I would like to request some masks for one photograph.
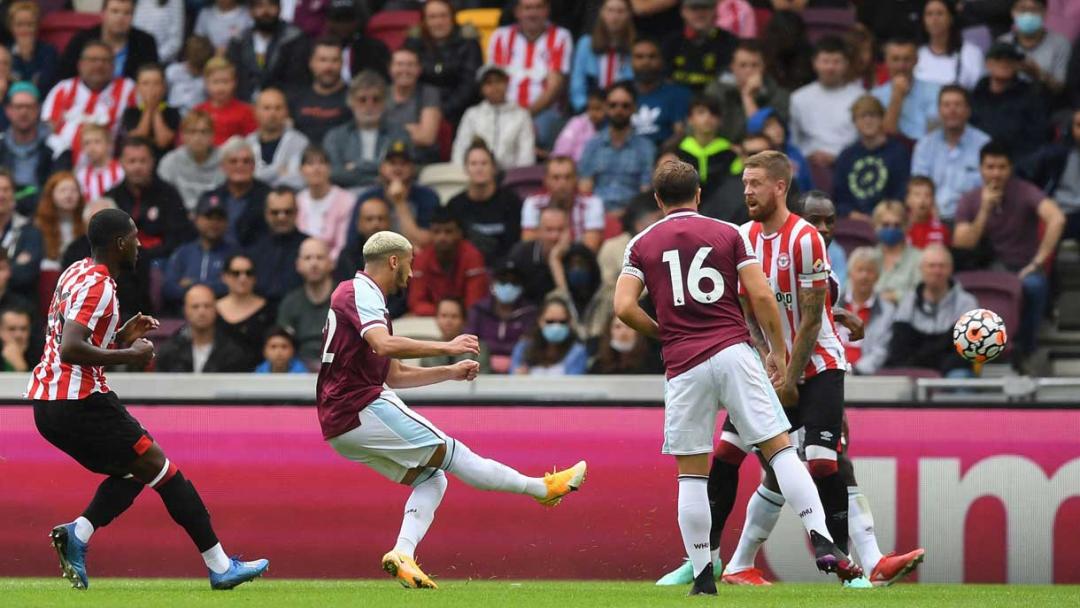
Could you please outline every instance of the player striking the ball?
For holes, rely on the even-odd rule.
[[[43,437],[92,472],[107,475],[86,510],[73,522],[55,527],[50,535],[64,575],[77,590],[89,588],[85,559],[90,536],[129,508],[146,485],[156,490],[174,521],[185,529],[203,556],[213,590],[229,589],[260,576],[270,564],[264,559],[244,563],[226,555],[211,526],[210,517],[197,491],[106,384],[104,366],[130,364],[141,370],[153,359],[153,344],[143,336],[159,324],[154,318],[137,314],[119,328],[120,315],[114,277],[135,268],[139,245],[136,226],[128,214],[118,209],[106,209],[92,216],[87,232],[93,255],[75,263],[61,274],[49,308],[47,341],[41,362],[35,367],[25,396],[33,401],[35,424]]]
[[[734,225],[696,214],[700,199],[699,175],[690,165],[677,161],[660,165],[653,177],[656,200],[666,216],[633,238],[627,247],[623,269],[616,286],[614,309],[621,320],[644,335],[661,339],[666,370],[664,452],[675,456],[679,475],[678,522],[695,577],[690,595],[717,593],[709,540],[711,514],[707,486],[717,410],[722,405],[744,434],[745,441],[759,447],[808,533],[815,550],[817,567],[847,580],[862,576],[862,570],[834,545],[814,483],[787,437],[790,426],[770,381],[787,391],[786,348],[774,294],[747,239]],[[753,312],[768,341],[764,365],[753,347],[737,294],[740,283],[745,290]],[[658,313],[655,321],[639,306],[639,298],[647,287]]]
[[[324,335],[324,348],[317,386],[318,415],[324,439],[344,458],[365,464],[392,481],[412,487],[396,546],[382,557],[382,568],[407,588],[438,588],[418,566],[413,553],[432,523],[447,486],[446,471],[474,488],[529,495],[545,506],[557,505],[565,495],[580,488],[587,474],[584,460],[569,468],[537,478],[528,477],[503,464],[474,454],[467,446],[443,433],[427,420],[406,406],[391,389],[425,386],[449,380],[474,380],[480,365],[472,359],[441,367],[423,368],[405,365],[399,359],[479,353],[478,339],[473,335],[461,335],[449,342],[422,341],[393,335],[385,297],[405,288],[411,275],[412,245],[405,237],[388,230],[371,235],[362,249],[366,267],[351,279],[341,282],[333,292]]]

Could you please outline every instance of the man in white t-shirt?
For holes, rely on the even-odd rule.
[[[596,253],[602,241],[605,224],[604,206],[601,199],[595,196],[578,193],[578,178],[574,161],[568,156],[554,156],[547,161],[543,192],[530,196],[523,202],[521,213],[522,241],[535,240],[541,210],[550,205],[563,209],[569,214],[572,239],[580,242]]]
[[[857,132],[851,118],[851,105],[865,92],[859,81],[847,81],[849,61],[845,44],[838,36],[827,36],[819,41],[815,49],[813,65],[817,80],[796,90],[791,97],[791,137],[794,144],[812,165],[822,168],[830,168],[841,151],[857,139]]]

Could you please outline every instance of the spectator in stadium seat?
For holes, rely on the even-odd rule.
[[[354,78],[348,89],[348,104],[352,111],[352,119],[329,130],[323,140],[323,146],[326,150],[333,166],[332,181],[343,188],[367,187],[373,184],[379,172],[379,165],[391,143],[397,141],[407,141],[408,136],[401,126],[393,124],[385,118],[386,99],[388,94],[386,82],[378,73],[365,70]]]
[[[881,256],[874,248],[860,247],[853,250],[848,259],[848,282],[843,292],[841,306],[862,321],[864,334],[862,339],[852,341],[848,330],[840,325],[837,329],[845,349],[845,356],[854,373],[860,375],[873,375],[882,367],[889,353],[888,349],[892,336],[892,326],[896,309],[893,303],[875,294],[874,288],[881,274]]]
[[[705,94],[718,100],[724,120],[719,134],[730,141],[740,141],[746,135],[746,120],[762,108],[772,107],[785,122],[789,118],[790,93],[779,86],[773,78],[766,73],[763,48],[759,40],[743,39],[737,43],[728,71],[706,87]]]
[[[878,45],[875,36],[861,23],[856,23],[842,36],[849,48],[849,67],[848,76],[851,80],[860,82],[865,89],[869,90],[882,83],[886,77],[883,66],[877,62]]]
[[[357,271],[364,268],[363,246],[368,238],[377,232],[391,229],[390,217],[391,211],[389,204],[382,198],[357,198],[356,211],[356,221],[351,224],[349,240],[338,259],[334,276],[336,281],[351,279]]]
[[[176,60],[180,53],[184,41],[185,27],[185,0],[136,0],[132,25],[148,33],[154,38],[157,48],[160,62],[165,65]]]
[[[563,128],[555,142],[551,154],[557,156],[568,156],[576,162],[580,161],[586,145],[596,134],[598,130],[603,128],[606,118],[606,109],[605,92],[597,89],[588,91],[586,104],[584,112],[570,119]]]
[[[173,253],[166,264],[162,290],[163,299],[170,308],[179,304],[188,288],[196,284],[204,284],[212,289],[216,297],[223,297],[226,293],[227,289],[222,277],[226,260],[236,252],[236,247],[225,240],[228,222],[226,209],[220,200],[205,199],[196,210],[195,225],[198,234],[197,238],[178,247]]]
[[[779,86],[789,91],[793,91],[813,81],[815,75],[812,65],[813,47],[808,40],[806,24],[799,13],[789,10],[775,11],[766,25],[762,36],[767,73],[775,79]]]
[[[346,245],[350,229],[353,210],[356,204],[356,198],[347,191],[331,183],[330,178],[331,169],[329,159],[325,151],[317,145],[309,145],[303,152],[300,159],[300,172],[303,177],[305,188],[297,194],[298,211],[297,224],[301,231],[321,239],[330,249],[331,260],[336,261]]]
[[[156,358],[156,370],[160,372],[187,373],[205,373],[248,372],[253,367],[245,367],[246,354],[242,346],[216,327],[217,316],[214,293],[208,286],[197,284],[188,289],[184,297],[184,317],[186,324],[178,333],[159,348]]]
[[[211,0],[205,3],[199,12],[193,30],[194,34],[207,37],[213,45],[218,56],[224,56],[231,42],[237,39],[254,24],[248,7],[236,0]]]
[[[857,132],[852,122],[850,111],[855,101],[865,93],[860,82],[847,82],[848,59],[846,46],[839,37],[827,36],[819,41],[814,50],[813,65],[817,80],[796,90],[791,95],[791,119],[790,134],[792,143],[801,151],[811,165],[831,170],[836,158],[844,148],[856,140]]]
[[[30,351],[32,320],[32,315],[28,309],[7,309],[0,312],[0,344],[2,344],[2,372],[30,372],[29,360],[31,360]]]
[[[833,182],[837,211],[840,216],[868,221],[875,205],[883,199],[900,199],[909,176],[911,161],[908,148],[896,138],[887,134],[884,125],[886,111],[879,99],[871,95],[863,95],[851,106],[851,116],[860,137],[841,152],[836,162]]]
[[[419,55],[413,50],[406,47],[393,51],[390,66],[391,79],[386,101],[385,119],[392,124],[402,125],[414,146],[418,162],[425,164],[439,161],[438,136],[443,120],[443,113],[439,106],[440,100],[439,92],[435,87],[419,82],[421,67]]]
[[[323,330],[329,309],[331,295],[336,285],[332,279],[333,263],[326,243],[317,238],[308,238],[301,244],[295,264],[297,272],[303,280],[303,284],[289,292],[282,300],[277,310],[277,325],[288,330],[294,336],[298,346],[298,355],[309,369],[317,369],[321,363],[321,356],[323,344]]]
[[[323,144],[326,133],[336,126],[349,122],[350,118],[347,95],[348,84],[342,79],[342,50],[335,39],[318,38],[313,45],[309,57],[304,57],[312,76],[311,83],[296,84],[290,89],[288,97],[290,114],[293,120],[293,127],[305,135],[312,143]]]
[[[1019,69],[1034,82],[1040,84],[1050,93],[1056,95],[1064,89],[1071,48],[1068,38],[1046,28],[1046,0],[1015,0],[1012,6],[1013,26],[1012,31],[1002,35],[998,40],[1015,45],[1025,56]]]
[[[465,333],[477,335],[480,343],[488,351],[490,370],[495,373],[507,373],[510,368],[512,352],[519,339],[533,326],[538,308],[526,299],[523,283],[525,276],[515,262],[507,260],[494,270],[490,296],[480,301],[469,309]]]
[[[1066,215],[1066,226],[1063,238],[1080,239],[1080,107],[1071,114],[1070,130],[1062,143],[1044,147],[1035,160],[1031,175],[1032,180],[1053,198]]]
[[[264,359],[253,371],[258,374],[279,373],[299,374],[308,373],[308,368],[300,358],[296,356],[297,350],[296,340],[291,332],[284,328],[275,326],[270,329],[265,338],[262,352]]]
[[[928,132],[930,125],[937,120],[937,101],[941,85],[920,79],[914,75],[918,58],[916,41],[908,38],[893,38],[885,43],[883,51],[889,80],[873,89],[871,93],[886,107],[884,122],[885,132],[891,135],[901,134],[912,140],[917,140]]]
[[[656,40],[644,38],[636,41],[631,49],[631,62],[638,109],[631,120],[636,134],[649,138],[658,148],[675,136],[681,136],[691,94],[689,88],[668,81],[664,58],[659,44]]]
[[[648,339],[639,334],[612,314],[603,334],[599,336],[596,354],[588,370],[589,374],[639,375],[646,374],[662,374],[664,371],[658,350]]]
[[[886,300],[895,304],[918,283],[919,275],[920,251],[908,245],[906,241],[906,209],[903,203],[895,200],[883,200],[874,208],[872,219],[878,240],[876,248],[881,260],[880,276],[875,287],[875,293]]]
[[[623,267],[625,250],[631,238],[660,219],[662,215],[651,193],[642,193],[633,199],[620,220],[623,230],[620,234],[604,240],[596,257],[600,272],[600,286],[596,298],[599,305],[594,320],[605,320],[613,315],[613,300],[615,285]],[[592,336],[600,334],[607,327],[602,323],[598,325],[589,325],[585,334]],[[673,153],[668,152],[660,155],[656,164],[661,165],[669,159],[678,159]],[[744,207],[746,203],[740,202]]]
[[[110,76],[134,79],[138,68],[145,63],[158,63],[159,59],[156,41],[149,33],[132,26],[134,10],[134,0],[104,0],[102,7],[102,20],[101,24],[79,31],[71,38],[61,56],[56,78],[65,79],[73,77],[83,72],[81,64],[84,60],[84,50],[93,41],[101,41],[116,57],[115,65],[110,61],[109,72]]]
[[[244,349],[243,367],[247,370],[253,369],[261,359],[260,355],[263,337],[268,329],[273,326],[276,318],[275,304],[257,294],[259,269],[251,257],[243,254],[234,254],[226,260],[223,278],[227,288],[227,294],[218,300],[216,305],[217,317],[216,324],[220,333],[230,338]]]
[[[160,161],[165,154],[174,148],[176,137],[181,121],[180,111],[166,104],[167,87],[164,72],[159,64],[150,63],[140,66],[136,78],[137,105],[126,108],[120,118],[119,137],[120,141],[129,137],[138,137],[145,138],[153,144],[156,161]]]
[[[253,25],[241,34],[235,37],[229,42],[225,55],[237,69],[237,96],[240,100],[254,102],[260,91],[272,86],[281,86],[287,83],[272,81],[271,77],[280,72],[280,66],[286,58],[282,51],[285,46],[302,36],[301,31],[294,25],[285,21],[280,18],[280,0],[253,0],[250,4],[250,13]]]
[[[196,236],[178,191],[156,175],[152,144],[148,140],[140,138],[130,138],[123,143],[120,153],[120,163],[124,170],[124,179],[105,195],[115,201],[118,207],[131,216],[139,230],[140,256],[149,262],[167,258],[180,245]]]
[[[177,61],[167,66],[165,71],[168,91],[168,104],[177,108],[184,116],[206,100],[205,80],[203,76],[205,66],[214,55],[214,49],[207,38],[199,36],[191,36],[186,39],[182,57]]]
[[[553,207],[563,210],[569,219],[570,236],[573,240],[581,242],[594,251],[598,250],[602,242],[605,219],[603,201],[598,197],[582,193],[579,187],[575,163],[570,158],[557,156],[547,159],[544,181],[544,191],[527,197],[522,205],[521,214],[522,241],[529,241],[537,238],[543,208]]]
[[[565,119],[558,104],[567,88],[567,76],[570,72],[574,41],[569,31],[550,22],[550,0],[519,0],[514,7],[514,24],[498,27],[489,40],[487,56],[489,62],[504,68],[510,76],[511,100],[529,111],[534,121],[537,145],[542,149],[550,149]]]
[[[656,153],[654,144],[648,139],[635,133],[631,121],[636,108],[636,95],[630,83],[617,83],[609,88],[606,94],[607,124],[587,143],[578,167],[581,178],[578,184],[580,190],[584,193],[598,196],[603,202],[607,213],[621,213],[634,195],[650,189],[652,168]]]
[[[532,120],[527,110],[507,99],[508,75],[503,68],[493,65],[487,65],[480,69],[477,75],[483,100],[465,111],[458,128],[453,144],[451,161],[456,164],[463,163],[466,150],[478,139],[482,140],[493,152],[500,168],[505,169],[535,165],[535,144]]]
[[[1022,356],[1031,354],[1035,350],[1038,327],[1045,313],[1049,291],[1049,281],[1045,273],[1045,263],[1055,252],[1065,226],[1065,217],[1055,201],[1032,183],[1015,176],[1009,150],[1005,144],[994,140],[983,147],[980,153],[980,168],[983,186],[965,193],[961,198],[957,211],[954,247],[963,250],[983,249],[992,256],[991,269],[1015,272],[1022,281],[1024,298],[1022,323],[1017,333],[1019,352]],[[1039,233],[1040,223],[1045,227],[1041,239]]]
[[[446,297],[460,298],[468,308],[485,296],[489,289],[489,280],[482,253],[463,237],[463,228],[459,221],[446,210],[439,208],[431,219],[431,246],[420,250],[415,256],[413,264],[413,276],[409,286],[408,295],[409,310],[413,314],[421,316],[431,316],[435,314],[438,302]]]
[[[112,134],[116,134],[116,127],[124,109],[136,104],[135,83],[125,76],[116,77],[113,72],[114,58],[112,48],[104,42],[90,41],[83,46],[78,62],[78,75],[61,81],[50,90],[44,102],[43,115],[53,129],[53,135],[48,139],[56,157],[70,150],[72,154],[71,165],[77,165],[80,160],[78,141],[81,128],[84,124],[91,123],[103,126]],[[122,0],[110,0],[109,6],[115,8],[125,4]]]
[[[303,186],[303,179],[300,173],[301,156],[309,144],[308,139],[298,131],[290,127],[287,102],[283,92],[275,88],[268,88],[259,93],[255,106],[257,130],[247,136],[246,140],[251,147],[256,159],[255,177],[273,187],[283,185],[298,189]]]
[[[79,138],[81,146],[81,160],[76,166],[74,171],[79,181],[81,190],[90,198],[98,198],[125,178],[122,166],[114,153],[113,140],[110,132],[103,126],[91,123],[81,126]]]
[[[212,190],[203,193],[200,197],[200,202],[205,199],[217,199],[225,206],[229,217],[229,229],[227,233],[227,240],[242,247],[249,246],[268,231],[264,216],[265,203],[270,190],[269,186],[254,178],[255,158],[248,144],[242,138],[233,137],[220,149],[221,165],[225,178],[224,183]]]
[[[209,114],[196,110],[185,115],[180,125],[181,145],[168,153],[162,158],[157,170],[158,176],[178,190],[189,213],[193,213],[202,194],[208,190],[218,188],[225,180],[220,150],[213,146],[213,122]]]
[[[431,188],[415,183],[417,171],[411,147],[407,140],[397,140],[389,145],[378,169],[379,174],[375,186],[359,194],[361,199],[375,197],[384,199],[391,204],[391,215],[392,229],[406,236],[417,247],[423,247],[430,243],[431,236],[429,229],[432,216],[441,205],[437,194]]]
[[[731,142],[721,135],[724,118],[722,107],[716,98],[707,96],[695,96],[689,104],[688,133],[679,144],[678,148],[681,153],[690,159],[698,172],[701,183],[701,195],[703,202],[709,199],[727,183],[736,180],[741,182],[742,160],[733,148]]]
[[[61,254],[72,242],[85,236],[86,232],[86,225],[83,220],[84,200],[75,177],[71,172],[59,171],[53,175],[46,181],[34,218],[34,224],[42,234],[44,255],[41,264],[41,270],[64,270],[60,266]]]
[[[31,311],[36,318],[34,299],[22,293],[9,289],[11,274],[11,263],[7,255],[6,249],[0,248],[0,311],[12,309]],[[35,321],[32,326],[34,336],[31,341],[35,344],[41,344],[43,336],[39,329],[39,324]]]
[[[483,142],[474,142],[465,153],[464,165],[468,181],[466,189],[449,200],[446,206],[447,211],[463,227],[465,238],[483,254],[486,266],[492,268],[509,253],[510,249],[520,240],[522,199],[512,190],[501,187],[497,180],[497,165],[493,154]]]
[[[939,243],[948,247],[951,241],[949,227],[939,220],[935,202],[935,186],[932,180],[924,176],[914,176],[908,181],[905,199],[908,215],[908,223],[907,240],[910,245],[918,249],[923,249],[931,243]]]
[[[537,228],[530,231],[530,236],[526,236],[523,230],[523,241],[514,246],[507,258],[521,273],[526,300],[537,305],[555,286],[550,269],[550,259],[558,244],[573,242],[570,224],[570,212],[561,207],[550,205],[539,210]]]
[[[672,81],[687,87],[696,93],[701,93],[709,83],[715,80],[730,63],[737,41],[735,36],[715,25],[716,0],[681,0],[681,15],[685,25],[684,29],[669,33],[663,43],[663,52]]]
[[[257,124],[252,106],[236,98],[236,69],[230,62],[222,57],[216,57],[207,62],[204,73],[208,100],[194,108],[210,114],[214,124],[214,145],[220,146],[232,136],[243,137],[256,130]]]
[[[427,0],[421,7],[421,23],[405,40],[405,47],[414,50],[419,56],[422,69],[419,82],[438,88],[440,96],[440,104],[446,120],[453,124],[458,123],[475,94],[474,78],[483,61],[482,51],[478,42],[479,32],[470,24],[457,25],[454,5],[448,0]]]
[[[442,340],[449,341],[464,333],[466,317],[466,308],[461,300],[453,297],[444,297],[437,302],[434,316]],[[484,343],[480,342],[479,347],[480,351],[479,355],[468,354],[435,356],[422,358],[419,364],[423,367],[436,367],[444,365],[451,365],[463,360],[477,360],[480,364],[481,373],[490,373],[489,354]]]
[[[509,373],[516,375],[582,375],[586,373],[587,355],[585,347],[573,329],[573,318],[567,302],[559,296],[553,296],[546,299],[537,317],[537,321],[533,326],[518,342],[513,351]]]
[[[576,41],[569,91],[570,102],[574,113],[585,110],[588,92],[592,90],[606,90],[616,82],[629,80],[633,76],[630,59],[630,51],[636,37],[636,32],[632,20],[632,8],[630,0],[603,0],[600,4],[599,12],[591,33],[583,36]]]
[[[925,368],[935,370],[950,378],[967,378],[973,375],[970,365],[956,353],[952,336],[954,323],[962,314],[979,306],[976,298],[952,279],[953,269],[952,256],[944,246],[935,244],[924,249],[920,265],[921,280],[914,289],[905,293],[897,305],[885,364],[885,368]]]
[[[280,186],[271,190],[266,198],[265,209],[265,221],[269,231],[246,250],[257,269],[256,292],[274,304],[278,303],[284,295],[301,284],[301,278],[296,269],[296,262],[301,244],[310,236],[299,231],[297,227],[297,211],[296,192],[285,186]]]
[[[949,0],[927,0],[922,9],[922,43],[918,51],[918,58],[914,74],[916,78],[932,83],[943,85],[958,85],[967,90],[973,89],[984,72],[984,59],[982,50],[972,43],[964,40],[956,3]]]
[[[1034,153],[1047,142],[1049,133],[1048,120],[1049,107],[1042,88],[1020,77],[1019,71],[1023,55],[1009,43],[997,42],[988,51],[986,57],[987,76],[981,79],[971,95],[972,114],[970,123],[987,133],[990,137],[1007,145],[1019,163]]]
[[[558,295],[570,305],[573,327],[577,335],[585,342],[598,337],[599,332],[589,333],[593,329],[601,330],[608,317],[598,318],[605,310],[604,303],[599,301],[599,289],[601,285],[600,269],[594,252],[581,244],[564,242],[557,244],[549,258],[549,265],[555,288],[548,295]]]
[[[747,119],[747,129],[748,137],[756,135],[764,135],[770,145],[769,149],[786,153],[792,165],[793,181],[798,190],[803,192],[813,189],[809,163],[792,141],[788,127],[773,108],[763,108]],[[796,193],[794,189],[789,191],[789,197]],[[748,157],[744,151],[744,158]]]
[[[51,132],[50,126],[41,120],[39,90],[31,84],[20,82],[10,85],[4,111],[10,125],[0,136],[0,165],[11,172],[16,182],[17,199],[21,213],[29,215],[45,182],[54,172],[70,168],[70,153],[65,153],[56,159],[48,143]]]
[[[916,143],[912,157],[911,174],[930,177],[936,185],[938,209],[942,220],[951,225],[961,195],[981,184],[979,172],[979,151],[990,139],[989,135],[968,123],[971,115],[970,97],[966,90],[956,85],[947,85],[941,89],[938,103],[941,127],[927,134]]]
[[[40,90],[48,90],[54,84],[59,60],[58,50],[51,44],[39,39],[41,15],[37,1],[17,0],[8,6],[6,14],[7,19],[6,24],[10,30],[13,41],[11,46],[13,82],[25,81],[31,83]]]
[[[0,242],[6,250],[11,270],[11,276],[8,287],[22,294],[36,294],[36,286],[44,251],[43,241],[41,233],[28,219],[15,214],[15,184],[10,172],[0,168]]]
[[[382,41],[368,35],[365,31],[366,3],[355,0],[330,0],[326,16],[326,29],[325,33],[339,40],[343,51],[343,78],[348,82],[364,70],[374,70],[385,79],[389,79],[388,68],[390,61],[390,51]],[[307,57],[306,51],[300,57]]]

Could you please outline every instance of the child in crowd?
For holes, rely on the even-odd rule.
[[[576,162],[580,161],[581,156],[586,144],[602,127],[606,116],[605,107],[606,101],[603,90],[593,89],[588,92],[585,111],[571,119],[560,133],[556,141],[552,152],[552,156],[569,156]]]
[[[227,59],[215,57],[206,63],[204,71],[208,100],[195,108],[206,112],[211,116],[214,126],[214,146],[220,146],[233,135],[243,137],[256,130],[257,126],[252,105],[240,101],[235,97],[236,85],[236,69]]]
[[[718,135],[722,120],[722,110],[718,101],[714,98],[703,96],[695,96],[689,104],[687,121],[688,135],[680,142],[679,149],[694,159],[702,185],[702,196],[707,197],[726,181],[742,174],[742,161],[728,140]]]
[[[905,201],[909,217],[909,227],[907,233],[907,238],[910,245],[920,250],[933,243],[937,243],[948,247],[950,243],[950,232],[948,226],[941,222],[937,216],[935,201],[935,184],[930,178],[923,176],[913,176],[908,183]]]
[[[215,48],[218,55],[223,55],[229,43],[233,38],[237,38],[254,25],[254,23],[247,6],[242,4],[237,0],[215,0],[212,6],[206,6],[199,12],[194,29],[194,34],[207,37]]]
[[[81,156],[76,172],[80,188],[88,201],[98,198],[124,179],[124,172],[120,164],[113,156],[113,147],[110,140],[110,132],[105,127],[95,124],[84,124],[80,130]]]
[[[254,373],[258,374],[275,373],[308,373],[307,369],[296,353],[296,342],[294,336],[286,329],[274,326],[266,335],[263,349],[264,361],[255,368]]]
[[[183,115],[206,100],[206,91],[203,73],[206,65],[213,56],[214,50],[209,40],[201,36],[192,36],[187,39],[181,60],[173,63],[167,67],[165,73],[168,86],[168,105],[177,108]]]

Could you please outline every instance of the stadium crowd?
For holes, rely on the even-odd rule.
[[[951,326],[977,299],[952,277],[955,271],[987,270],[1016,283],[1023,302],[1012,354],[1019,366],[1037,347],[1038,328],[1052,307],[1053,259],[1061,238],[1080,239],[1080,3],[1063,0],[639,0],[79,0],[2,1],[0,155],[0,330],[4,371],[27,371],[40,355],[43,321],[59,271],[87,254],[86,221],[99,210],[118,206],[136,220],[141,247],[137,270],[118,284],[122,313],[182,319],[174,336],[161,336],[156,371],[285,373],[318,370],[331,291],[363,265],[363,243],[375,231],[396,230],[416,248],[409,291],[387,301],[392,316],[430,316],[445,340],[465,331],[480,336],[483,372],[522,374],[659,374],[659,348],[612,316],[612,295],[628,240],[661,217],[649,185],[654,166],[673,157],[695,164],[702,180],[702,214],[740,224],[747,220],[741,184],[742,160],[759,151],[780,150],[790,157],[795,172],[788,205],[814,189],[833,200],[837,217],[823,218],[842,306],[864,322],[866,337],[846,344],[854,373],[874,374],[888,368],[964,378],[974,372],[952,351]],[[44,27],[56,12],[75,9],[87,25],[54,47]]]

